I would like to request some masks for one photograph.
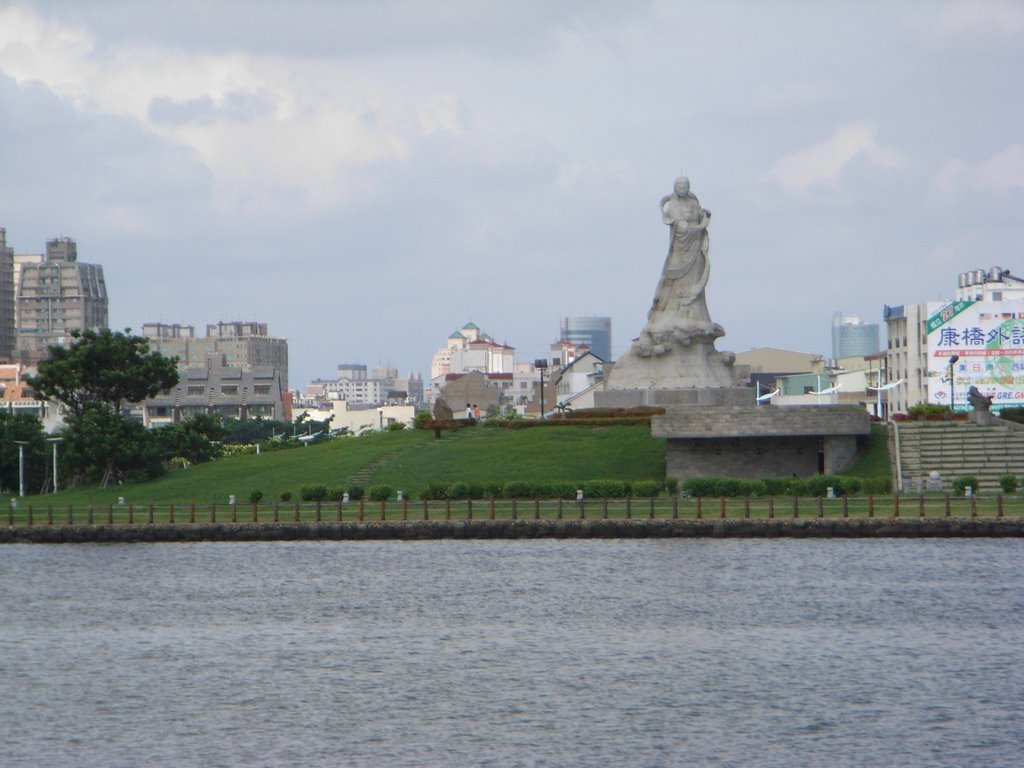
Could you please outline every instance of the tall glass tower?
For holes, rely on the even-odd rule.
[[[611,361],[611,318],[595,316],[578,316],[576,317],[563,317],[560,321],[560,339],[577,344],[586,344],[595,355],[606,362]]]
[[[834,314],[832,325],[832,336],[833,358],[838,359],[876,354],[880,350],[879,337],[879,325],[862,322],[857,315],[845,315],[841,311]]]

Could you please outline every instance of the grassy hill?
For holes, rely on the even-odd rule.
[[[649,425],[604,427],[552,427],[521,430],[469,429],[445,433],[438,442],[430,431],[382,432],[287,450],[223,459],[182,470],[174,470],[158,480],[131,485],[72,489],[56,494],[25,499],[27,503],[39,505],[107,505],[122,497],[133,504],[225,503],[232,493],[243,503],[255,489],[261,491],[265,502],[274,501],[287,491],[297,500],[302,485],[322,484],[331,487],[385,483],[415,496],[427,483],[478,482],[614,479],[631,480],[664,478],[665,442],[651,438]]]
[[[648,425],[603,427],[550,427],[519,430],[476,428],[444,433],[438,442],[430,431],[381,432],[306,447],[228,458],[173,471],[158,480],[131,485],[72,489],[54,494],[26,498],[26,505],[104,505],[116,503],[121,496],[130,504],[226,503],[232,493],[244,504],[252,491],[262,491],[264,503],[273,502],[289,491],[296,501],[302,486],[320,484],[333,488],[384,483],[417,499],[421,489],[431,483],[502,483],[513,480],[558,481],[664,479],[666,441],[652,439]],[[888,475],[889,461],[884,425],[875,425],[868,454],[845,474],[861,476]]]

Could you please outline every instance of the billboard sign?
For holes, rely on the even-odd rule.
[[[1024,302],[951,301],[928,303],[928,319],[926,323],[928,367],[928,402],[949,406],[952,399],[956,411],[970,410],[967,400],[968,389],[972,386],[993,399],[992,410],[996,411],[1004,407],[1024,407]],[[949,385],[951,372],[953,389]]]

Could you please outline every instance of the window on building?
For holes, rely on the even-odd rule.
[[[225,396],[238,396],[238,385],[223,385],[221,388],[221,394]]]
[[[188,386],[187,391],[187,396],[202,396],[205,392],[205,388],[202,386]]]

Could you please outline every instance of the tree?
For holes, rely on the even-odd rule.
[[[220,455],[221,451],[220,446],[229,437],[229,430],[220,414],[197,414],[178,423],[159,428],[154,433],[165,457],[170,458],[181,457],[194,464],[209,461]]]
[[[13,491],[19,488],[19,447],[17,442],[27,443],[23,448],[25,460],[25,478],[26,488],[30,493],[42,490],[49,477],[50,462],[41,422],[35,416],[27,414],[13,414],[6,410],[0,410],[0,488]]]
[[[83,417],[91,404],[107,405],[115,415],[121,416],[125,405],[140,402],[176,385],[178,378],[176,360],[151,351],[145,338],[132,335],[130,329],[120,332],[104,330],[71,331],[74,341],[67,347],[56,345],[49,347],[49,357],[40,363],[38,376],[28,377],[28,382],[40,396],[60,402],[73,417]]]
[[[134,481],[160,476],[165,470],[160,446],[151,432],[138,421],[118,414],[106,403],[87,403],[82,414],[69,416],[64,434],[65,458],[68,467],[72,469],[74,480],[100,483],[104,487],[110,482]]]
[[[73,341],[68,347],[49,346],[49,358],[40,363],[38,375],[26,379],[39,396],[60,402],[66,410],[65,461],[74,480],[107,482],[156,476],[164,471],[159,445],[150,432],[138,422],[124,415],[126,405],[141,402],[178,383],[176,360],[151,351],[145,338],[131,335],[130,329],[120,332],[104,330],[72,331]]]

